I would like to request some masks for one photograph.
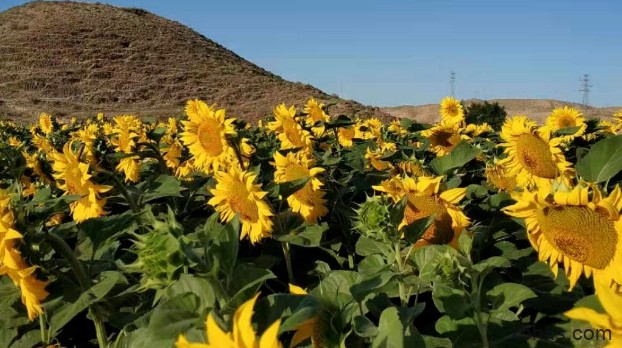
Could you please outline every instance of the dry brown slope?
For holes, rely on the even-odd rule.
[[[310,97],[337,103],[330,111],[336,113],[357,114],[361,116],[388,116],[377,108],[366,107],[356,102],[337,99],[310,85],[289,82],[245,60],[217,43],[178,23],[155,15],[143,10],[114,7],[109,5],[62,1],[58,2],[35,2],[0,12],[0,114],[24,118],[44,110],[63,115],[89,115],[100,111],[111,113],[133,113],[157,116],[181,114],[185,100],[192,98],[201,98],[227,108],[229,115],[253,120],[270,113],[277,103],[300,104]]]
[[[593,107],[587,108],[581,104],[548,99],[493,99],[488,102],[498,102],[504,107],[509,115],[516,115],[521,114],[526,115],[535,120],[542,123],[554,108],[567,105],[581,110],[586,116],[591,117],[608,118],[615,112],[622,109],[622,107],[611,107],[601,108]],[[429,123],[433,123],[439,120],[439,104],[427,104],[414,106],[409,105],[383,108],[382,109],[393,116],[414,119],[420,122]],[[481,100],[470,99],[465,102],[470,103],[477,101],[481,103]]]

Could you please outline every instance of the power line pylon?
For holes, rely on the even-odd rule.
[[[589,94],[591,90],[591,87],[593,87],[590,83],[589,74],[584,74],[582,79],[581,80],[581,88],[579,91],[583,92],[583,95],[582,104],[589,108]]]
[[[450,73],[450,85],[451,87],[450,92],[450,96],[453,98],[455,98],[455,87],[456,73],[452,70]]]

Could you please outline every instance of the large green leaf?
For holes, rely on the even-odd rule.
[[[536,297],[536,294],[530,289],[524,285],[513,283],[502,283],[489,290],[486,294],[487,299],[491,303],[493,310],[498,311],[509,310],[510,308],[519,306],[525,300]]]
[[[444,156],[433,159],[430,163],[433,170],[440,175],[446,174],[452,170],[463,166],[475,158],[475,157],[482,151],[472,146],[466,141],[461,141],[450,153]]]
[[[420,347],[424,346],[423,338],[420,335],[412,325],[405,325],[400,317],[399,310],[395,307],[389,307],[383,311],[380,317],[378,328],[378,333],[372,342],[371,348],[399,348]]]
[[[604,139],[593,145],[587,154],[577,162],[576,169],[579,176],[588,181],[595,182],[604,182],[610,179],[622,170],[622,134]]]
[[[103,299],[113,288],[116,284],[126,282],[125,277],[119,272],[107,271],[101,273],[97,282],[78,297],[75,301],[67,303],[57,308],[49,313],[49,330],[52,337],[71,320],[80,313],[87,309],[87,307]]]
[[[142,203],[146,203],[160,198],[167,197],[181,197],[181,183],[176,177],[162,174],[150,181],[143,182],[141,186],[141,190],[143,190]]]

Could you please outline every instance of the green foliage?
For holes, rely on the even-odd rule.
[[[507,113],[504,107],[497,102],[490,103],[487,101],[482,102],[484,103],[474,102],[467,106],[465,112],[465,119],[467,123],[474,124],[481,124],[486,123],[492,127],[496,131],[500,130],[505,120]]]

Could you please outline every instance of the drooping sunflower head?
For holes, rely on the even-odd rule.
[[[508,175],[516,177],[518,187],[550,186],[551,182],[558,177],[567,178],[572,174],[569,161],[567,162],[559,146],[561,142],[560,138],[550,139],[548,131],[539,131],[535,123],[524,116],[517,116],[507,119],[502,128],[501,136],[504,142],[499,145],[505,147],[506,158],[498,163],[506,167]]]
[[[582,274],[589,276],[593,274],[595,279],[610,284],[622,285],[622,270],[619,266],[622,261],[622,221],[619,216],[622,205],[622,190],[617,186],[605,199],[597,188],[577,186],[569,191],[558,191],[551,195],[549,190],[542,189],[536,192],[516,192],[511,195],[518,203],[502,209],[507,215],[524,219],[531,245],[538,251],[540,260],[548,263],[555,275],[557,275],[559,264],[563,265],[572,289]]]
[[[228,142],[227,135],[235,135],[234,119],[225,119],[225,109],[215,110],[204,102],[199,100],[190,100],[186,106],[186,113],[189,119],[185,121],[181,121],[186,130],[180,134],[180,138],[194,157],[194,164],[197,169],[202,170],[209,173],[225,166],[235,160],[236,157],[234,148]]]
[[[399,227],[400,229],[420,219],[429,217],[434,215],[434,221],[428,228],[414,247],[418,247],[433,244],[448,244],[453,247],[457,248],[458,239],[463,230],[470,224],[469,220],[457,204],[466,196],[466,188],[457,188],[446,190],[441,192],[441,183],[442,177],[418,177],[418,178],[404,177],[403,182],[407,203],[403,220]]]
[[[546,120],[546,128],[554,132],[566,128],[577,127],[577,129],[571,134],[566,135],[561,138],[565,141],[569,141],[584,134],[587,126],[581,113],[577,109],[566,106],[562,108],[555,108]]]
[[[215,187],[209,190],[213,196],[207,203],[213,206],[220,215],[221,220],[228,222],[232,220],[237,213],[239,215],[242,226],[241,239],[248,236],[252,243],[257,243],[262,239],[270,236],[273,228],[273,224],[271,219],[273,213],[271,208],[265,199],[267,192],[261,190],[260,184],[255,183],[256,176],[248,172],[242,170],[237,166],[230,166],[227,171],[219,171],[214,174],[217,183]]]
[[[311,149],[313,142],[313,136],[296,121],[296,110],[294,106],[288,108],[283,104],[279,104],[274,110],[275,121],[270,122],[266,125],[268,129],[276,133],[278,138],[281,142],[281,149],[289,149],[300,148]]]
[[[462,123],[464,120],[464,111],[462,106],[460,102],[452,97],[445,97],[441,102],[440,106],[440,110],[441,120],[451,123]]]
[[[428,129],[421,131],[421,135],[426,138],[427,138],[430,143],[430,150],[438,156],[443,156],[449,153],[463,138],[461,133],[462,129],[458,123],[442,121],[441,122]]]
[[[314,167],[315,161],[304,152],[293,153],[289,152],[284,156],[277,151],[274,156],[274,162],[271,163],[275,168],[274,178],[276,183],[282,183],[295,181],[300,179],[309,178],[305,185],[300,189],[287,197],[288,204],[293,211],[302,215],[306,222],[311,223],[316,223],[318,218],[327,214],[329,209],[325,206],[326,200],[323,198],[325,193],[321,188],[323,185],[318,176],[325,171],[320,167]]]
[[[312,126],[318,122],[328,122],[330,119],[329,115],[327,115],[323,108],[324,104],[319,102],[312,98],[307,101],[304,108],[304,111],[307,115],[305,121],[308,126]],[[325,128],[323,125],[318,127],[312,127],[312,130],[315,136],[321,136],[324,132]]]
[[[53,121],[51,115],[45,113],[41,113],[39,117],[39,126],[42,132],[47,135],[53,132],[53,125],[54,127]]]
[[[488,182],[489,183],[496,188],[501,191],[512,192],[516,187],[516,177],[509,174],[507,168],[497,164],[492,165],[487,165],[485,169],[485,175]]]

